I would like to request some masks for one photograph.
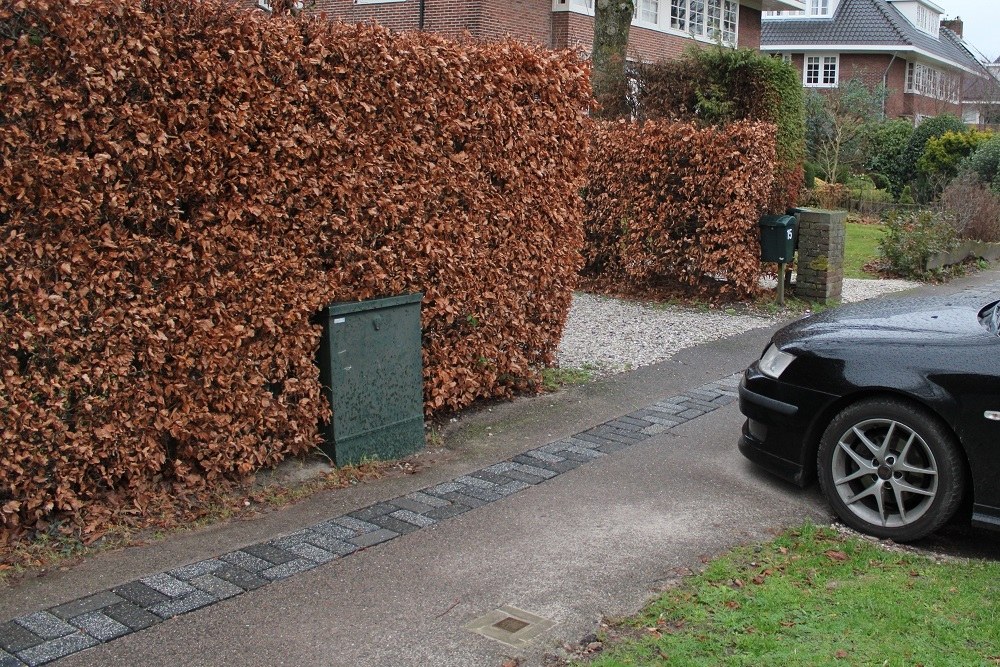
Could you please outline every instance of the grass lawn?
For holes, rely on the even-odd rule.
[[[884,231],[882,225],[869,225],[848,222],[846,226],[844,278],[877,278],[877,276],[864,272],[863,268],[864,264],[879,256],[878,241]]]
[[[613,625],[603,653],[587,665],[606,667],[632,665],[723,666],[816,666],[820,665],[898,667],[904,666],[983,666],[1000,664],[1000,562],[938,562],[919,556],[890,551],[863,540],[843,538],[830,529],[807,526],[761,546],[740,548],[709,563],[705,571],[662,595],[639,616]]]

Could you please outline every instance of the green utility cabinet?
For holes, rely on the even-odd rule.
[[[759,220],[760,232],[761,260],[767,262],[775,262],[781,264],[789,263],[793,259],[795,248],[795,233],[796,219],[789,215],[766,215]]]
[[[339,466],[357,463],[366,458],[391,459],[405,456],[424,447],[422,354],[420,312],[421,293],[357,302],[335,303],[322,311],[323,336],[318,356],[324,397],[329,401],[333,414],[331,422],[323,427],[324,443],[322,449]]]

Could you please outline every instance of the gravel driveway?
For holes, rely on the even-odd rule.
[[[713,340],[772,325],[783,318],[732,314],[717,310],[703,311],[695,308],[643,303],[577,292],[574,298],[568,321],[558,352],[558,364],[565,368],[589,368],[601,375],[617,373],[666,360],[682,349]],[[856,302],[888,293],[918,287],[919,283],[902,280],[871,280],[845,279],[843,287],[843,303]]]

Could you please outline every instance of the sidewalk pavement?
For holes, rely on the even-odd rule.
[[[517,401],[464,417],[447,439],[454,457],[419,474],[326,493],[253,521],[222,524],[174,536],[158,544],[102,554],[74,568],[23,582],[0,595],[0,628],[0,665],[43,664],[61,657],[66,665],[200,664],[379,665],[499,665],[509,657],[540,665],[562,645],[594,632],[601,617],[634,613],[652,593],[712,555],[804,520],[828,521],[829,511],[815,489],[799,491],[757,470],[739,456],[734,447],[742,420],[734,404],[735,375],[762,351],[772,329],[752,332],[683,351],[669,361],[548,396]],[[988,272],[933,290],[947,292],[996,284],[997,272]]]

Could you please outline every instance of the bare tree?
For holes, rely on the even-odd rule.
[[[592,52],[593,76],[592,80],[595,99],[601,107],[594,112],[596,116],[607,118],[621,117],[629,115],[628,94],[629,89],[626,74],[626,53],[630,28],[635,6],[633,0],[596,0],[595,7],[594,40]]]

